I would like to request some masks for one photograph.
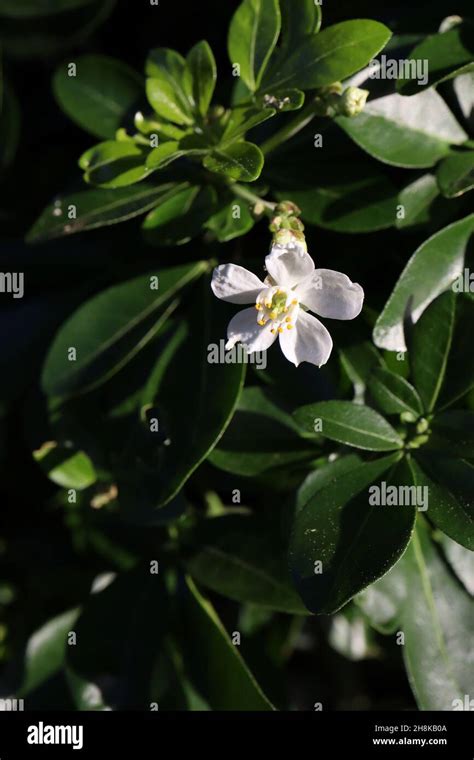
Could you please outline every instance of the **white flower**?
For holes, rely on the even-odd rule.
[[[306,310],[310,310],[322,317],[344,320],[354,319],[361,312],[364,296],[363,288],[341,273],[327,269],[316,269],[313,261],[307,252],[305,244],[296,240],[291,240],[285,244],[275,244],[265,260],[268,275],[264,282],[251,272],[238,265],[228,264],[215,267],[211,285],[214,295],[227,302],[238,304],[254,303],[253,307],[245,309],[236,314],[228,325],[226,349],[230,349],[240,341],[248,354],[268,349],[278,336],[283,353],[288,360],[297,366],[304,361],[320,366],[326,363],[332,351],[332,339],[324,325]]]

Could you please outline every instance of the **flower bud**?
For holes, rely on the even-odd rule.
[[[357,116],[359,114],[363,111],[369,92],[368,90],[364,90],[356,87],[351,86],[346,89],[341,96],[338,105],[338,111],[340,115],[351,117]]]

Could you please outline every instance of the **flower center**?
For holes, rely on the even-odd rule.
[[[285,328],[289,330],[293,329],[298,314],[299,304],[293,293],[277,286],[273,287],[269,287],[259,293],[256,303],[256,308],[258,312],[258,324],[263,327],[271,322],[271,333],[283,332]]]

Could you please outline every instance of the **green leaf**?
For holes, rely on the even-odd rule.
[[[200,261],[189,265],[184,265],[147,274],[112,287],[95,296],[85,303],[65,322],[52,343],[43,369],[42,386],[47,395],[60,396],[83,392],[103,382],[131,359],[154,336],[161,325],[159,310],[172,300],[184,286],[200,276],[207,269],[207,262]],[[69,347],[76,348],[77,361],[68,361]],[[158,281],[158,289],[154,288],[154,281]]]
[[[440,189],[444,196],[450,198],[457,197],[474,188],[474,151],[463,151],[446,157],[440,164],[437,170],[437,179]]]
[[[302,212],[302,219],[307,222],[324,228],[346,233],[359,233],[377,230],[393,226],[396,218],[398,200],[396,188],[381,172],[362,163],[353,162],[350,167],[332,165],[326,178],[324,170],[315,179],[314,187],[307,190],[286,190],[277,194],[282,199],[289,197],[298,205]]]
[[[397,94],[393,94],[368,102],[361,114],[354,118],[342,116],[336,118],[336,122],[356,144],[373,157],[390,165],[408,168],[418,168],[431,167],[441,158],[449,154],[451,144],[459,145],[467,139],[467,135],[456,120],[440,95],[435,90],[427,90],[411,98],[406,98]]]
[[[447,536],[443,534],[440,538],[440,542],[445,556],[455,572],[457,577],[462,583],[464,587],[471,597],[474,597],[474,552],[470,551],[451,539]]]
[[[169,82],[164,79],[152,78],[146,79],[146,92],[149,103],[157,114],[161,117],[179,125],[191,125],[194,119],[188,114],[179,97],[177,92]]]
[[[455,459],[444,454],[431,453],[427,448],[423,448],[416,456],[422,470],[416,472],[416,477],[429,487],[429,496],[428,517],[449,536],[467,548],[474,550],[474,466],[463,459]]]
[[[167,141],[152,150],[148,155],[146,159],[146,168],[153,170],[163,168],[168,165],[173,161],[185,155],[186,151],[179,151],[179,143],[172,141]]]
[[[226,710],[265,711],[274,709],[264,694],[239,653],[239,648],[233,645],[229,636],[211,603],[203,597],[191,579],[187,578],[188,595],[186,601],[182,640],[184,652],[184,664],[191,681],[213,710]]]
[[[314,432],[316,428],[323,436],[347,445],[374,451],[389,451],[403,447],[403,441],[391,425],[380,415],[369,407],[345,401],[326,401],[302,407],[294,412],[294,418],[301,428],[309,432]],[[317,422],[321,423],[315,427]]]
[[[377,350],[370,341],[365,341],[361,342],[355,342],[339,351],[340,355],[341,364],[353,386],[354,390],[354,401],[357,403],[364,403],[365,395],[367,386],[372,370],[377,367],[383,366],[382,358]]]
[[[466,72],[474,70],[474,25],[470,22],[465,22],[456,25],[452,28],[444,32],[429,36],[413,49],[410,54],[410,59],[421,60],[426,65],[427,75],[427,82],[420,83],[415,79],[401,77],[397,82],[397,88],[403,95],[412,95],[425,88],[431,87]]]
[[[295,88],[289,88],[273,89],[269,88],[268,90],[262,90],[260,95],[257,98],[257,103],[268,109],[270,107],[276,109],[276,112],[281,113],[300,109],[303,105],[305,100],[305,96],[304,92]]]
[[[243,235],[250,231],[254,225],[255,220],[249,210],[248,205],[244,201],[234,198],[209,218],[205,224],[206,228],[212,231],[219,242],[227,242]]]
[[[379,408],[385,413],[390,414],[400,414],[406,412],[410,412],[417,417],[421,415],[423,411],[421,400],[417,392],[409,382],[402,377],[382,367],[376,367],[371,374],[369,385],[370,391]]]
[[[474,603],[452,576],[438,555],[424,528],[420,525],[415,532],[414,539],[404,559],[407,582],[407,596],[402,615],[402,627],[405,634],[404,658],[408,670],[410,683],[421,710],[444,710],[463,709],[466,694],[470,693],[474,677],[474,672],[471,654],[471,633],[474,620]]]
[[[190,91],[189,82],[190,74],[185,60],[179,53],[174,50],[163,48],[157,48],[150,51],[147,58],[145,66],[145,72],[148,77],[161,82],[167,87],[167,91],[172,90],[175,94],[181,110],[191,119],[194,102]]]
[[[272,108],[257,108],[253,106],[240,106],[233,109],[232,110],[224,131],[221,138],[221,144],[231,143],[244,137],[247,131],[264,122],[276,114],[276,110]]]
[[[82,490],[87,488],[96,482],[97,476],[94,466],[89,456],[84,451],[72,451],[63,445],[59,445],[54,440],[43,444],[40,448],[33,452],[33,457],[40,465],[51,481],[64,488],[71,488]]]
[[[294,614],[304,614],[306,610],[292,587],[286,561],[286,554],[283,542],[273,527],[257,517],[231,515],[208,519],[200,522],[189,538],[192,543],[186,552],[186,566],[189,573],[197,582],[218,593],[242,603],[252,603],[273,610]]]
[[[294,87],[301,89],[312,89],[325,86],[346,78],[365,66],[384,47],[391,35],[390,30],[381,23],[370,20],[352,20],[339,23],[325,29],[318,34],[308,37],[285,58],[267,71],[263,81],[263,87],[281,88]]]
[[[397,216],[395,223],[396,227],[400,229],[420,224],[427,224],[431,219],[431,211],[433,203],[439,196],[439,188],[435,176],[432,174],[428,173],[423,175],[403,188],[400,192],[398,198],[398,205],[403,207],[403,216]]]
[[[444,380],[454,329],[456,298],[451,290],[439,296],[424,312],[416,324],[413,331],[412,364],[412,374],[415,385],[421,397],[426,411],[431,412],[435,406]]]
[[[287,465],[314,458],[317,452],[310,443],[302,438],[299,430],[292,417],[284,412],[273,400],[269,393],[258,387],[244,389],[231,424],[208,460],[220,469],[247,477],[258,475],[270,469]]]
[[[449,410],[436,415],[431,424],[431,434],[430,439],[427,445],[430,449],[442,452],[448,456],[457,456],[467,458],[474,458],[474,412],[470,412],[466,410]]]
[[[322,485],[316,480],[314,491],[307,484],[304,489],[304,503],[299,504],[290,541],[290,567],[296,587],[306,605],[312,612],[329,614],[339,609],[356,594],[387,572],[403,553],[411,537],[415,516],[415,508],[411,506],[395,506],[371,504],[369,486],[380,478],[397,460],[396,454],[368,463],[361,463],[347,471],[337,472],[331,480]],[[389,479],[390,484],[406,480],[405,465],[401,463]],[[337,466],[336,462],[327,466],[328,471]]]
[[[229,27],[228,44],[228,53],[232,65],[239,64],[240,68],[240,75],[245,83],[252,92],[258,89],[267,64],[274,49],[280,32],[281,18],[278,0],[243,0],[233,16]]]
[[[142,79],[137,73],[121,62],[109,57],[100,55],[84,55],[75,60],[76,69],[75,76],[69,76],[69,64],[65,62],[56,70],[53,80],[54,94],[61,108],[78,125],[95,136],[102,138],[112,138],[142,96]]]
[[[157,185],[145,181],[140,185],[111,190],[101,189],[88,189],[57,197],[42,213],[28,233],[26,241],[33,243],[114,224],[131,219],[144,213],[164,201],[184,186],[173,183]],[[70,206],[76,208],[76,218],[69,219],[67,213]]]
[[[66,653],[68,632],[75,629],[75,623],[78,616],[78,610],[74,609],[65,612],[51,619],[35,632],[29,639],[24,656],[24,673],[22,683],[16,695],[21,698],[28,695],[55,674],[62,668]]]
[[[466,247],[474,228],[474,213],[438,232],[423,243],[415,252],[407,264],[375,325],[373,336],[376,346],[392,351],[405,351],[406,347],[403,326],[406,319],[416,322],[432,301],[443,292],[449,289],[455,279],[463,270]]]
[[[161,205],[149,213],[142,224],[146,239],[149,244],[161,246],[183,244],[201,233],[204,223],[212,216],[216,206],[216,195],[214,189],[209,186],[200,187],[196,186],[191,186],[172,196]]]
[[[85,172],[84,176],[87,182],[108,189],[127,186],[147,177],[151,173],[146,167],[143,149],[132,142],[105,141],[88,150],[80,157],[79,165]]]
[[[312,0],[280,0],[281,13],[282,19],[282,35],[281,46],[284,51],[292,51],[307,38],[319,32],[321,24],[322,18],[321,6]]]
[[[157,365],[152,384],[147,393],[153,418],[158,420],[159,431],[152,434],[146,425],[147,436],[155,439],[153,447],[154,454],[149,463],[139,464],[132,473],[125,467],[130,455],[125,455],[123,470],[120,474],[119,490],[127,488],[133,497],[130,501],[131,517],[142,518],[138,511],[139,490],[143,492],[143,503],[148,499],[150,518],[174,497],[201,462],[206,459],[224,432],[232,417],[242,388],[246,365],[209,362],[210,350],[221,341],[225,332],[220,306],[212,296],[208,278],[204,278],[201,287],[196,288],[195,299],[191,302],[187,321],[181,324],[178,346],[171,355]]]
[[[128,571],[111,578],[105,588],[95,589],[87,598],[74,629],[77,637],[77,645],[68,647],[67,666],[80,679],[101,685],[105,697],[110,693],[111,705],[116,709],[150,709],[151,674],[154,663],[162,648],[170,617],[165,582],[160,573],[153,572],[148,561],[146,566],[137,566]]]
[[[472,342],[470,331],[466,329],[466,325],[473,324],[474,316],[474,302],[468,290],[472,285],[468,278],[467,283],[467,294],[457,293],[456,321],[449,359],[446,369],[445,380],[440,394],[439,407],[445,408],[451,405],[468,393],[474,385],[474,353],[471,349]],[[460,281],[473,276],[470,270],[466,269],[460,276]],[[456,282],[453,287],[457,292]]]
[[[216,82],[217,74],[215,60],[211,49],[209,45],[206,41],[200,41],[191,50],[188,54],[186,60],[187,66],[191,76],[193,98],[199,114],[205,117],[211,102]]]
[[[223,174],[231,179],[249,182],[256,180],[260,175],[264,161],[263,155],[259,148],[254,144],[246,141],[241,141],[222,148],[218,148],[204,158],[203,164],[209,170],[216,173]]]

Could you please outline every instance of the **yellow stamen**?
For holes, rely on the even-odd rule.
[[[259,303],[258,302],[255,306],[256,310],[260,311],[263,308],[262,305]]]
[[[270,315],[269,315],[271,319],[276,319],[276,318],[278,315],[276,311],[274,309],[271,313],[270,311]]]
[[[291,316],[289,316],[285,318],[285,321],[288,323],[290,323],[292,319]]]
[[[288,331],[289,330],[293,329],[293,325],[292,324],[288,324],[287,327]]]
[[[273,327],[271,330],[271,334],[275,334],[276,332],[276,331]]]
[[[260,319],[262,320],[258,320],[258,324],[262,326],[264,326],[266,322],[264,319]]]
[[[297,305],[298,303],[299,302],[295,299],[293,299],[291,303],[293,304],[291,305]]]
[[[279,327],[278,330],[279,333],[282,333],[283,331],[283,327]]]

